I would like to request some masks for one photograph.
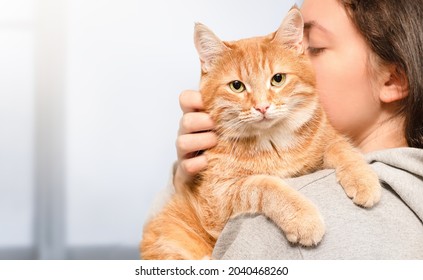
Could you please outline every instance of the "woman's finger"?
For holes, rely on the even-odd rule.
[[[214,127],[214,123],[209,114],[201,112],[188,112],[183,115],[181,119],[180,124],[179,134],[185,134],[204,131],[212,130]]]
[[[203,110],[203,104],[200,92],[192,90],[184,90],[179,96],[179,100],[180,106],[183,112],[185,113],[190,112],[194,112]]]
[[[178,164],[174,177],[173,181],[176,191],[182,191],[186,186],[186,182],[189,182],[194,176],[207,167],[207,160],[206,156],[202,155],[193,158],[181,160]]]
[[[179,135],[176,142],[177,151],[179,160],[185,159],[188,155],[197,151],[205,150],[211,148],[217,144],[217,137],[215,133],[211,132],[204,132],[200,133]]]
[[[179,163],[182,170],[186,175],[193,176],[195,175],[207,167],[207,160],[206,156],[202,155],[192,158],[183,160]]]

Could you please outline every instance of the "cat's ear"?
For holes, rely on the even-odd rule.
[[[227,48],[224,44],[209,28],[204,25],[200,23],[196,23],[194,33],[194,43],[200,58],[202,70],[205,73],[207,73],[212,65],[216,60]]]
[[[304,21],[300,11],[295,4],[288,13],[279,28],[275,33],[274,37],[272,41],[286,45],[296,50],[300,54],[304,53],[303,39],[304,35]]]

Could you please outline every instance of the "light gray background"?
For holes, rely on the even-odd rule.
[[[276,30],[288,9],[297,1],[211,0],[152,1],[136,0],[0,0],[0,258],[138,258],[137,248],[146,214],[156,193],[166,185],[171,166],[176,157],[174,143],[181,114],[178,103],[178,94],[185,89],[198,89],[199,63],[192,39],[194,22],[199,21],[207,25],[225,41],[266,34]],[[51,241],[51,247],[64,246],[58,255],[40,254],[44,246],[40,240],[57,240],[50,236],[39,237],[40,227],[64,242]],[[56,177],[45,190],[43,177]],[[57,213],[51,220],[44,213]],[[44,212],[39,210],[44,204],[49,205]],[[43,97],[42,92],[50,92],[48,96]]]

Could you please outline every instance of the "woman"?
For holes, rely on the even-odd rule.
[[[289,180],[289,184],[314,201],[324,217],[327,228],[326,235],[316,248],[303,248],[289,244],[278,228],[261,215],[244,216],[231,220],[224,229],[216,245],[214,253],[214,258],[259,259],[296,258],[341,259],[394,259],[423,258],[423,48],[423,0],[305,0],[302,9],[305,25],[305,45],[316,72],[317,85],[322,104],[335,128],[349,136],[355,145],[364,153],[384,184],[384,189],[381,202],[372,209],[362,209],[352,204],[337,184],[333,170],[324,170],[305,176]],[[216,137],[212,131],[213,123],[207,114],[203,113],[200,93],[187,90],[180,95],[180,104],[184,113],[177,142],[178,161],[173,182],[176,189],[181,188],[184,181],[191,179],[192,175],[207,167],[207,159],[202,155],[196,156],[197,151],[213,147],[216,143]]]

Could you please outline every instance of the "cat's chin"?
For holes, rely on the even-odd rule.
[[[238,135],[237,136],[232,138],[243,139],[247,139],[252,137],[256,137],[265,135],[269,135],[280,126],[278,121],[274,119],[270,119],[264,118],[264,119],[250,123],[249,125],[242,130],[242,134]]]
[[[265,130],[267,130],[273,127],[277,124],[278,120],[274,119],[267,118],[263,118],[263,119],[256,121],[251,124],[252,129],[259,132]]]
[[[220,138],[226,140],[233,141],[237,142],[235,141],[250,139],[260,137],[271,134],[275,130],[273,125],[269,125],[259,124],[261,125],[254,124],[256,125],[251,125],[241,131],[231,133],[231,134],[220,135],[219,139]]]

